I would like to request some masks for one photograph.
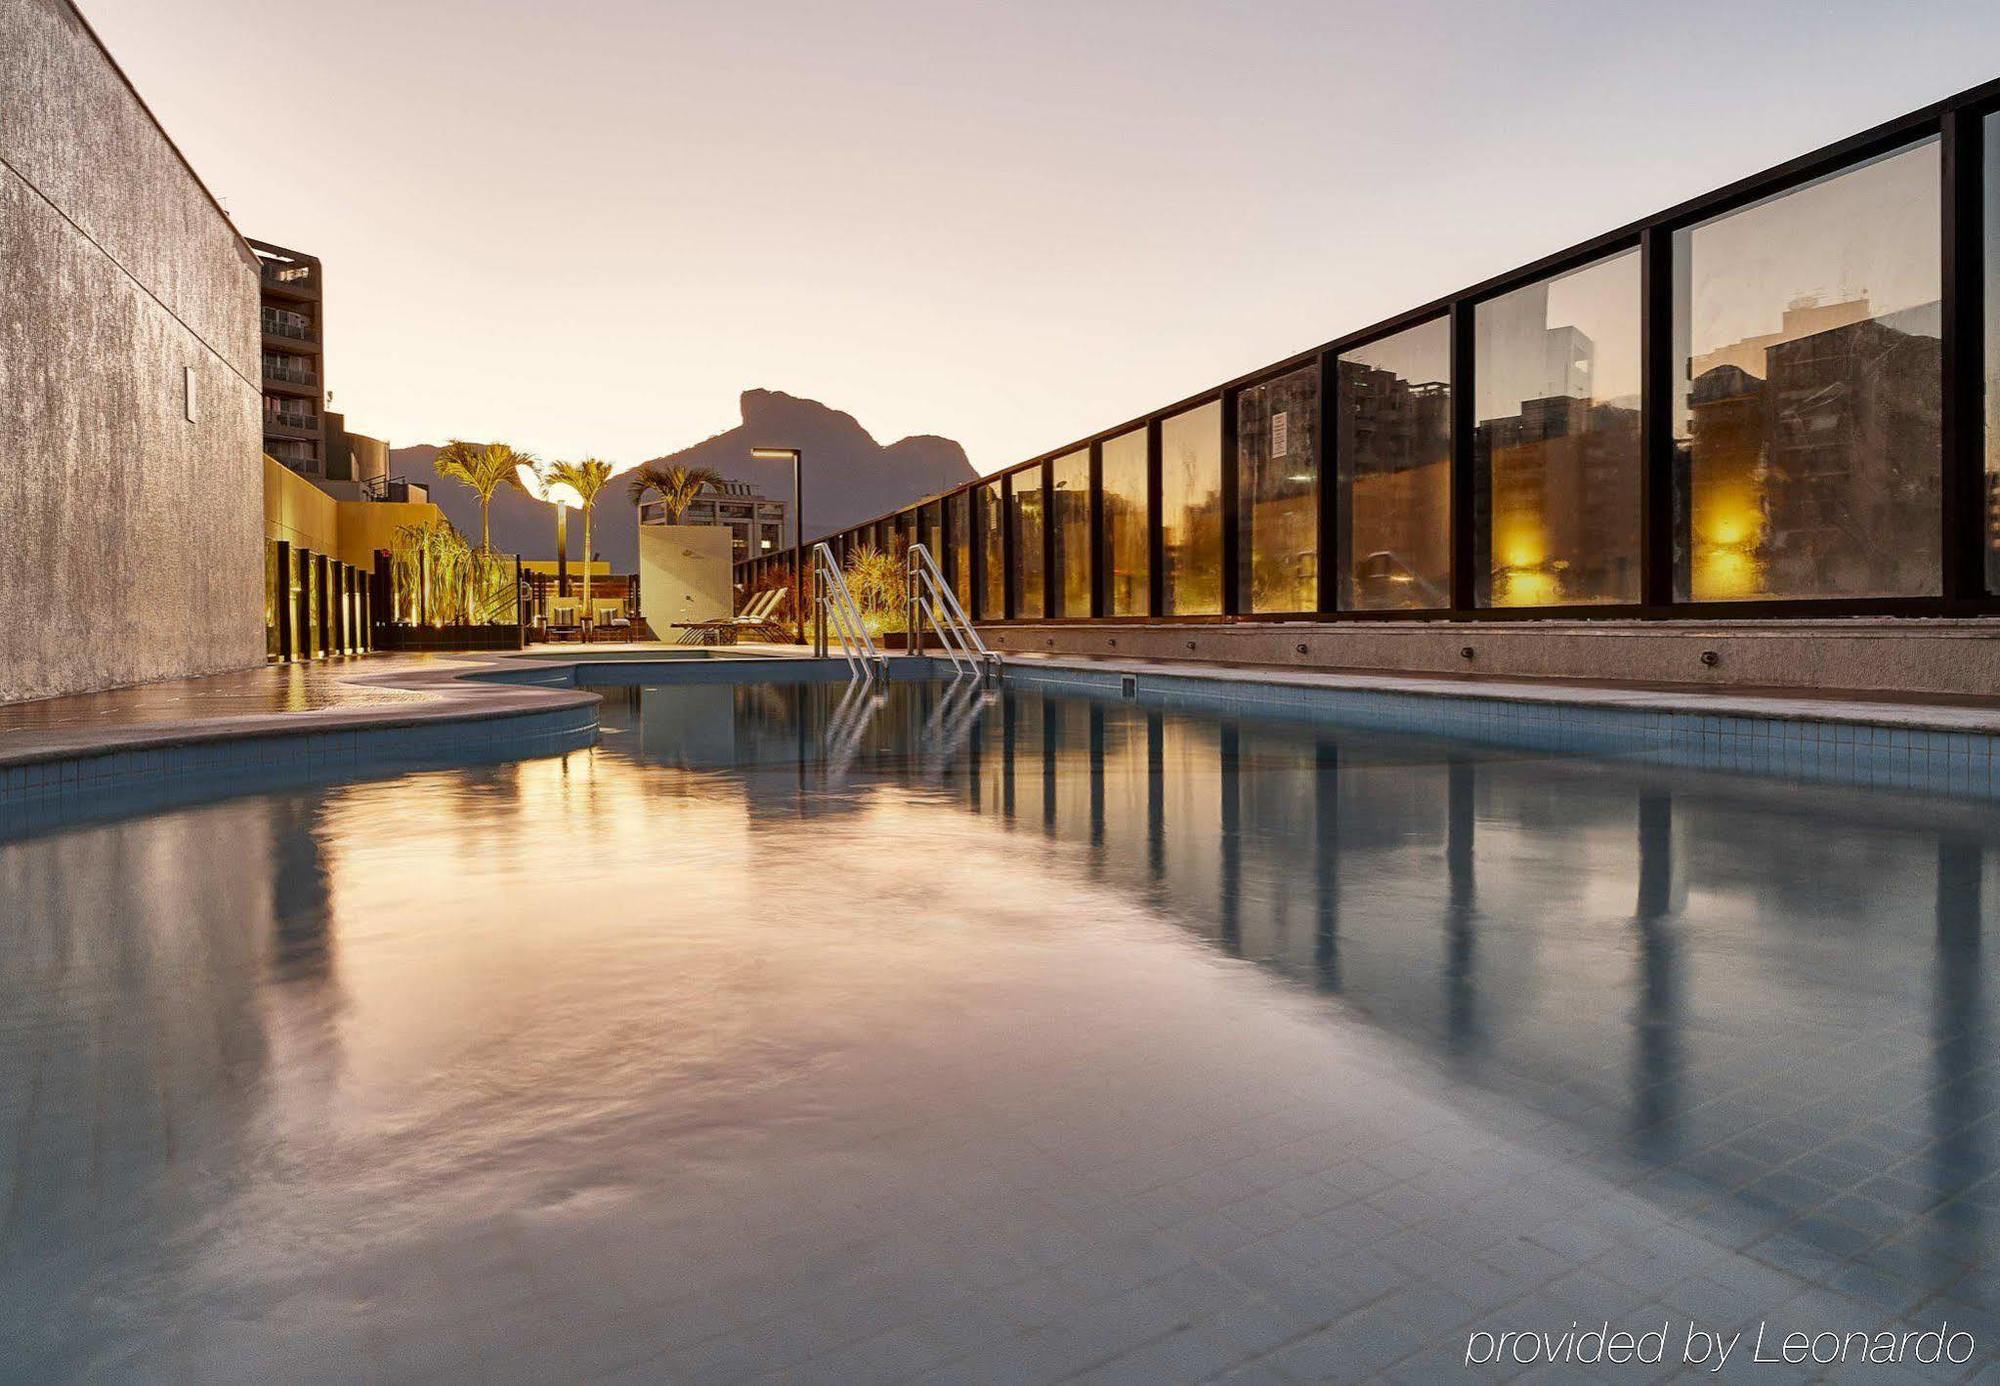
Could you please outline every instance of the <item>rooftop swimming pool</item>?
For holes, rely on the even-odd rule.
[[[1670,1370],[1688,1330],[1964,1329],[1978,1345],[1968,1362],[1904,1370],[1969,1378],[1999,1345],[1999,1024],[1982,930],[2000,916],[2000,805],[1984,799],[1803,783],[1363,728],[1327,720],[1028,686],[731,682],[697,659],[672,683],[607,687],[597,744],[560,754],[159,804],[139,813],[9,819],[0,854],[0,1355],[19,1379],[881,1381],[1435,1380],[1463,1370],[1472,1332],[1672,1325]]]

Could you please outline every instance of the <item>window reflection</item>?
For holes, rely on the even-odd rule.
[[[973,605],[970,580],[972,535],[971,514],[973,492],[966,490],[951,495],[946,502],[948,534],[945,548],[946,568],[955,594],[968,615]]]
[[[1243,390],[1237,399],[1240,526],[1240,589],[1251,612],[1304,612],[1317,607],[1319,452],[1317,434],[1319,374],[1315,365]]]
[[[982,570],[982,582],[979,607],[981,619],[996,620],[1005,617],[1005,578],[1004,521],[1002,483],[996,479],[980,487],[978,504]]]
[[[1676,595],[1688,599],[1926,595],[1940,590],[1941,401],[1939,151],[1932,139],[1675,234],[1675,357],[1685,374],[1675,394],[1677,512]]]
[[[2000,594],[2000,113],[1984,120],[1984,195],[1985,449],[1983,504],[1984,521],[1983,538],[1985,589],[1989,594]]]
[[[1011,495],[1014,514],[1013,557],[1016,581],[1014,618],[1039,619],[1045,617],[1044,556],[1044,500],[1041,468],[1033,467],[1013,475]]]
[[[1161,513],[1165,615],[1216,614],[1222,611],[1221,403],[1216,400],[1168,419],[1162,423]]]
[[[1475,308],[1475,481],[1475,602],[1482,607],[1633,602],[1640,600],[1640,263],[1636,249],[1481,303]]]
[[[1440,608],[1450,605],[1450,332],[1448,319],[1442,317],[1338,356],[1338,510],[1347,534],[1347,568],[1341,575],[1339,605],[1344,610]]]
[[[1089,548],[1089,454],[1086,448],[1055,459],[1050,465],[1054,563],[1052,579],[1055,616],[1088,617],[1091,613],[1091,564]]]
[[[1146,429],[1138,428],[1102,443],[1101,450],[1104,561],[1107,581],[1107,614],[1116,616],[1149,614],[1148,466]]]

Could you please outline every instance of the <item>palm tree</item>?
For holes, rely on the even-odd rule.
[[[577,494],[583,519],[583,551],[582,610],[587,617],[590,612],[590,577],[592,553],[590,538],[592,510],[599,494],[612,478],[614,471],[612,464],[595,458],[588,458],[578,461],[557,461],[549,464],[543,472],[544,479],[549,482],[568,485]]]
[[[646,465],[634,474],[629,484],[630,498],[636,506],[650,493],[657,494],[669,524],[678,524],[688,507],[708,488],[723,488],[724,478],[711,467],[652,464]]]
[[[439,476],[459,481],[475,491],[480,501],[482,538],[481,553],[490,553],[489,509],[494,494],[504,485],[520,486],[516,467],[536,464],[533,456],[503,443],[477,444],[454,439],[437,453],[433,467]]]

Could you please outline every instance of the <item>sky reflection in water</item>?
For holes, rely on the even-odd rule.
[[[1454,1213],[1508,1217],[1481,1185],[1584,1210],[1627,1206],[1893,1313],[1991,1308],[1994,1044],[1980,927],[1993,913],[1999,817],[1986,805],[1481,750],[1448,743],[1010,691],[986,704],[899,684],[878,707],[824,686],[608,689],[602,745],[560,758],[241,798],[24,836],[0,846],[0,1147],[7,1161],[0,1334],[44,1374],[282,1372],[343,1343],[376,1375],[439,1361],[578,1366],[577,1351],[696,1354],[738,1339],[762,1352],[860,1266],[852,1296],[886,1327],[885,1294],[940,1340],[940,1306],[905,1302],[946,1281],[980,1298],[1144,1233],[1181,1248],[1206,1209],[1356,1172],[1462,1188]],[[1318,1152],[1347,1161],[1241,1190],[1215,1181]],[[548,1319],[595,1325],[565,1349]],[[1289,1301],[1232,1269],[1259,1305]],[[1194,1246],[1204,1266],[1242,1249]]]

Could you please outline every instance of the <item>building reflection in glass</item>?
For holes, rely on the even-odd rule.
[[[1160,508],[1163,610],[1166,615],[1215,614],[1222,611],[1222,405],[1213,401],[1169,418],[1160,425],[1161,455]]]
[[[1343,558],[1339,587],[1339,610],[1444,608],[1450,606],[1451,408],[1450,324],[1439,318],[1337,356],[1337,512]]]
[[[1940,152],[1933,138],[1675,233],[1675,360],[1683,374],[1674,394],[1677,499],[1676,596],[1682,600],[1936,595],[1939,589],[1942,422]]]
[[[1237,455],[1240,531],[1238,583],[1247,611],[1291,614],[1318,609],[1319,411],[1319,369],[1314,364],[1242,390],[1237,397]]]
[[[1636,249],[1479,303],[1475,309],[1475,602],[1492,607],[1633,602],[1640,600],[1640,265]]]
[[[1148,615],[1150,608],[1148,429],[1141,427],[1105,441],[1101,446],[1101,494],[1103,545],[1099,559],[1105,570],[1107,616]]]
[[[1049,467],[1052,513],[1050,518],[1053,558],[1051,575],[1053,615],[1060,617],[1086,617],[1091,615],[1092,559],[1090,544],[1089,450],[1084,449],[1054,459]]]

